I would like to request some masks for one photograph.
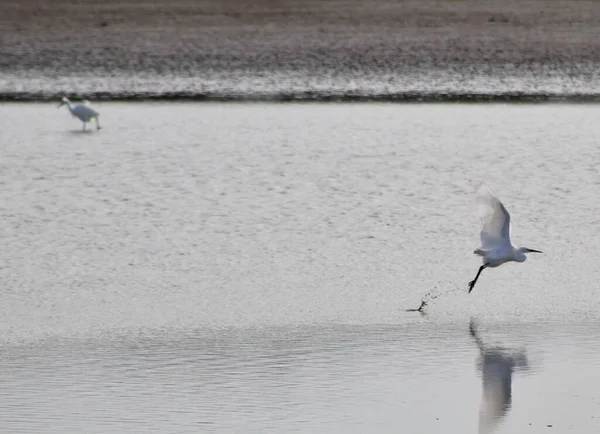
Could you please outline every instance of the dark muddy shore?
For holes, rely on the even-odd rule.
[[[596,100],[600,52],[600,1],[467,1],[315,0],[307,1],[273,0],[243,1],[239,0],[119,1],[20,0],[0,2],[0,99],[51,99],[61,94],[108,99],[202,99],[417,100],[538,100],[559,99]]]

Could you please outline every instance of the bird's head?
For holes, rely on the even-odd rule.
[[[517,249],[517,259],[516,257],[517,262],[524,262],[527,258],[526,254],[529,253],[544,253],[538,250],[532,249],[525,247],[521,247]]]
[[[60,102],[57,108],[59,108],[69,103],[69,100],[65,97],[63,97]]]

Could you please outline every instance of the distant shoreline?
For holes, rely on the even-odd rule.
[[[117,94],[101,92],[93,93],[69,94],[69,98],[111,102],[139,102],[166,101],[213,102],[320,102],[326,103],[361,102],[424,103],[600,103],[600,94],[542,94],[508,93],[501,94],[469,93],[444,94],[428,93],[423,94],[415,93],[385,94],[376,95],[344,94],[321,94],[311,93],[263,95],[243,95],[180,93],[151,93]],[[0,103],[21,102],[50,102],[58,101],[65,94],[39,94],[23,92],[19,93],[0,93]]]
[[[250,2],[243,0],[143,0],[119,1],[21,0],[17,2],[0,2],[0,101],[53,99],[62,92],[77,97],[122,100],[161,99],[213,100],[472,101],[547,101],[551,100],[598,101],[600,78],[600,2],[547,0],[374,0],[367,2],[360,0],[257,0]]]

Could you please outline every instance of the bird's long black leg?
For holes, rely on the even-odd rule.
[[[487,264],[483,264],[479,269],[477,274],[474,279],[470,282],[469,283],[469,293],[472,291],[481,273],[488,265]]]

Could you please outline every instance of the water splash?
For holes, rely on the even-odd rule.
[[[439,286],[441,286],[441,282],[438,282],[438,286],[436,286],[427,292],[421,299],[421,303],[419,307],[411,309],[406,309],[406,312],[413,312],[426,313],[425,309],[432,304],[433,301],[443,296],[445,296],[464,290],[459,287],[455,285],[450,282],[446,282],[450,285],[454,286],[450,289],[440,289]]]

